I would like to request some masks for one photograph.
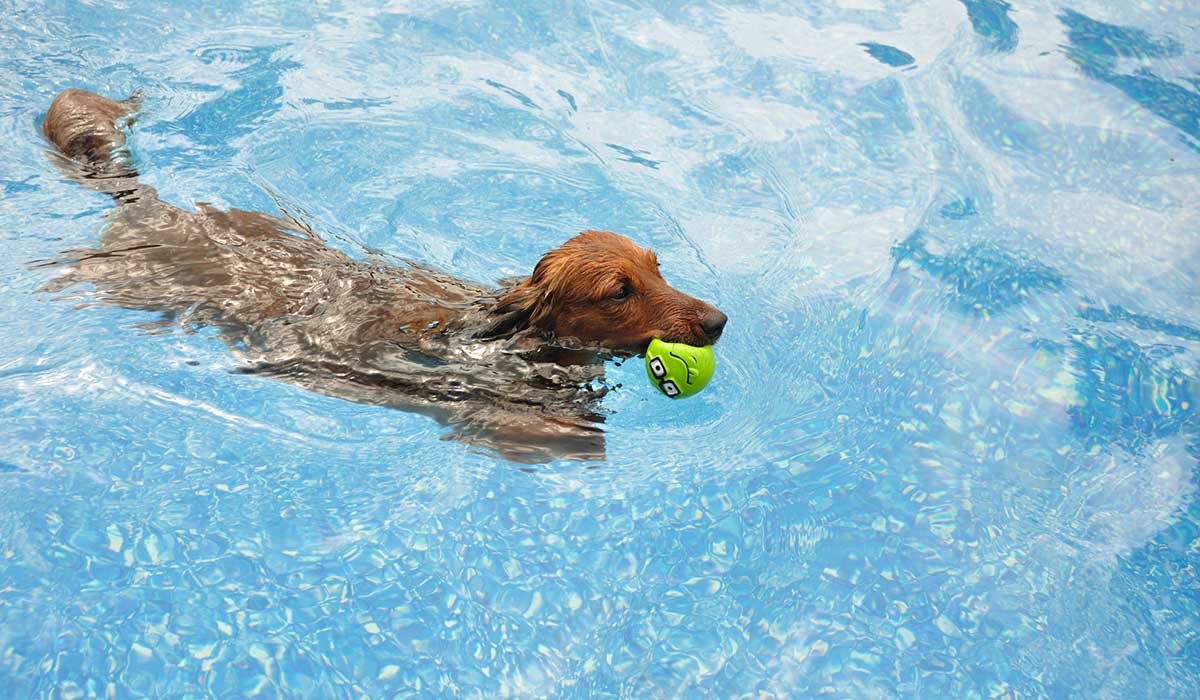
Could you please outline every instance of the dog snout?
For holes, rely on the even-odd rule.
[[[714,342],[719,339],[729,318],[723,313],[715,309],[705,313],[700,322],[700,327],[710,342]]]

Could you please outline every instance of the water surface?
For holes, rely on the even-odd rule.
[[[1154,698],[1193,698],[1200,678],[1200,506],[1196,498],[1200,348],[1200,7],[1182,0],[1140,4],[1094,0],[807,0],[789,3],[155,2],[0,2],[0,281],[0,684],[11,698]],[[274,211],[278,199],[351,255],[415,259],[484,283],[527,272],[541,253],[583,228],[615,229],[658,251],[669,281],[730,314],[714,384],[696,399],[671,403],[651,391],[637,362],[609,367],[608,461],[523,468],[442,439],[445,430],[422,416],[349,403],[244,373],[209,329],[153,326],[154,316],[36,293],[54,274],[27,264],[94,244],[110,202],[61,178],[36,130],[53,95],[69,85],[146,99],[131,141],[143,176],[169,202]]]

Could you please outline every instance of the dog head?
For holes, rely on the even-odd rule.
[[[672,288],[660,275],[656,255],[618,234],[601,231],[585,231],[543,257],[530,277],[504,293],[492,311],[492,320],[483,337],[498,338],[532,328],[562,339],[573,339],[584,345],[619,353],[642,354],[652,338],[700,346],[714,343],[721,335],[728,317],[709,304]]]

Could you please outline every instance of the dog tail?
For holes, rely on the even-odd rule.
[[[140,98],[136,95],[122,101],[115,101],[85,90],[67,89],[58,95],[51,105],[42,127],[43,134],[68,161],[59,163],[70,178],[91,189],[109,194],[119,202],[128,200],[139,188],[136,169],[132,165],[128,151],[124,149],[126,138],[122,128],[139,106]]]

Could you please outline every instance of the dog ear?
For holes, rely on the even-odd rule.
[[[492,317],[488,326],[474,337],[487,340],[511,337],[515,333],[532,328],[548,331],[552,329],[561,301],[564,276],[562,267],[566,256],[561,248],[546,253],[535,267],[532,276],[520,281],[502,294],[490,313]]]
[[[491,311],[488,325],[474,336],[479,339],[492,340],[510,337],[516,333],[535,326],[547,315],[544,294],[539,288],[532,285],[529,281],[525,281],[502,295]]]

